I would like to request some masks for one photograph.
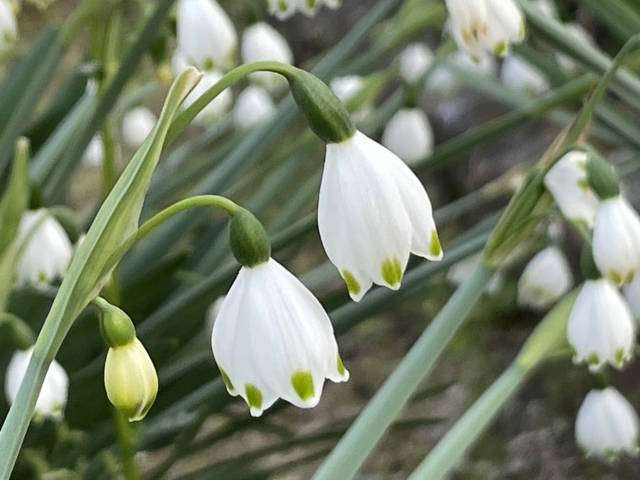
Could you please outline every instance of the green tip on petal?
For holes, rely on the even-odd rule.
[[[263,396],[261,392],[255,385],[251,384],[245,384],[246,399],[249,406],[258,410],[262,409]]]
[[[505,42],[504,41],[499,41],[494,47],[493,49],[493,53],[497,56],[503,56],[506,54],[507,50],[507,46]]]
[[[316,0],[306,0],[307,7],[310,9],[315,9],[316,7]]]
[[[578,180],[577,184],[581,189],[586,191],[590,189],[588,181],[586,177],[585,177]]]
[[[338,372],[341,376],[345,376],[346,372],[346,368],[345,368],[341,359],[339,355],[337,355],[337,366]]]
[[[610,447],[606,449],[605,448],[604,455],[605,459],[611,463],[615,463],[618,458],[618,451],[615,449]]]
[[[587,356],[586,361],[589,366],[596,366],[600,364],[600,361],[598,356],[596,353],[592,353]]]
[[[623,282],[623,278],[620,272],[619,272],[615,270],[611,270],[608,272],[608,276],[613,283],[617,285],[621,285]]]
[[[219,367],[220,374],[227,389],[230,393],[235,391],[234,387],[230,379],[226,373],[223,369]]]
[[[397,258],[393,257],[394,258],[388,258],[383,261],[381,265],[381,273],[382,277],[389,286],[393,287],[399,286],[402,279],[403,273],[402,268],[400,262]]]
[[[633,281],[635,274],[635,270],[630,270],[625,278],[624,282],[625,284],[629,284]]]
[[[287,2],[283,0],[280,0],[278,3],[278,10],[285,13],[288,7]]]
[[[434,229],[431,233],[431,240],[429,249],[432,256],[437,257],[441,255],[442,251],[442,250],[438,235],[436,230]]]
[[[617,367],[621,367],[624,365],[626,356],[623,348],[619,348],[615,353],[614,356],[614,360]]]
[[[207,58],[204,62],[204,64],[203,65],[205,70],[213,70],[214,66],[214,63],[213,59],[209,58]]]
[[[299,370],[294,372],[291,377],[291,382],[293,387],[295,391],[301,399],[305,401],[313,398],[314,394],[314,390],[313,379],[311,373],[312,372]]]
[[[348,290],[351,295],[357,295],[361,292],[361,287],[355,278],[352,273],[346,270],[341,270],[341,274],[344,280]]]

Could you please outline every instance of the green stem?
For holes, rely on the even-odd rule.
[[[139,473],[135,463],[136,443],[137,434],[135,425],[129,422],[124,414],[115,408],[115,420],[120,453],[125,477],[128,480],[139,480],[142,478]]]
[[[103,198],[106,198],[117,181],[115,169],[115,145],[113,140],[110,122],[106,120],[102,128],[100,137],[103,144],[102,180],[102,190]]]
[[[317,480],[352,479],[359,467],[369,454],[420,383],[430,371],[437,359],[464,321],[494,272],[483,266],[479,266],[472,275],[453,295],[380,388],[312,478]]]

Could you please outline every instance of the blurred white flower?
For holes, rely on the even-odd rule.
[[[329,83],[330,88],[342,103],[346,104],[354,98],[362,89],[365,85],[365,81],[363,77],[356,75],[346,75],[348,76],[334,78]],[[369,116],[373,108],[370,102],[365,102],[357,108],[351,115],[352,120],[357,124],[359,123]]]
[[[100,136],[96,134],[91,140],[81,159],[82,164],[89,167],[97,167],[101,166],[104,158],[104,148],[102,140]]]
[[[571,289],[573,280],[569,265],[562,251],[556,247],[547,247],[536,254],[526,266],[518,282],[518,304],[535,309],[547,309]]]
[[[213,327],[212,338],[212,349],[223,379],[230,394],[242,396],[250,408],[251,415],[258,416],[280,398],[302,408],[314,407],[319,402],[325,378],[337,382],[348,381],[349,374],[342,364],[330,320],[317,299],[299,280],[273,259],[250,268],[242,267],[223,303]]]
[[[21,241],[27,241],[26,245],[22,247],[21,254],[17,264],[17,278],[18,284],[30,283],[35,284],[45,284],[57,277],[63,276],[69,264],[73,254],[73,247],[65,231],[55,218],[49,215],[45,208],[33,211],[25,211],[22,215],[19,226],[18,235]]]
[[[0,55],[10,50],[13,46],[17,38],[18,33],[16,16],[12,5],[9,0],[0,0]]]
[[[36,403],[34,412],[33,419],[37,421],[45,418],[51,418],[57,420],[63,419],[63,411],[67,402],[68,377],[64,369],[54,359],[50,365],[43,382],[41,390]],[[8,366],[5,381],[5,391],[8,403],[12,404],[15,400],[24,377],[33,352],[33,347],[25,351],[18,350],[14,353]]]
[[[522,58],[516,55],[512,55],[504,59],[501,70],[501,77],[502,83],[510,89],[535,94],[540,94],[548,91],[550,87],[549,83],[543,73]]]
[[[194,121],[201,124],[208,124],[222,117],[229,109],[233,101],[231,89],[227,88],[222,92],[213,100],[195,117]],[[200,81],[183,102],[184,107],[187,108],[192,104],[204,93],[222,78],[222,73],[215,71],[206,71],[203,75]]]
[[[298,11],[299,11],[307,16],[314,16],[323,4],[332,9],[337,9],[341,4],[341,0],[267,0],[269,11],[270,14],[275,15],[278,19],[283,20],[289,18]]]
[[[575,435],[577,443],[587,456],[595,455],[611,461],[615,460],[622,451],[636,456],[639,450],[638,445],[639,423],[638,416],[632,405],[614,387],[608,387],[602,390],[591,390],[586,396],[577,414],[575,428]]]
[[[385,127],[382,137],[382,144],[406,163],[411,166],[421,159],[432,153],[434,141],[434,133],[426,115],[422,110],[415,108],[407,108],[398,110]]]
[[[294,59],[292,50],[284,37],[276,30],[265,22],[258,22],[246,28],[242,36],[242,43],[241,50],[243,62],[246,64],[258,61],[275,61],[291,65]],[[250,75],[250,79],[262,84],[265,88],[272,89],[286,84],[286,79],[277,73],[267,72],[257,72]]]
[[[147,108],[143,107],[138,107],[129,111],[123,118],[122,131],[122,136],[125,143],[130,147],[136,149],[141,146],[144,141],[153,129],[157,121],[157,117]]]
[[[233,120],[237,128],[244,129],[249,128],[260,122],[271,117],[276,111],[275,105],[267,92],[258,86],[249,86],[242,92],[237,97],[233,110]]]
[[[472,274],[479,265],[481,261],[482,254],[478,253],[467,257],[452,265],[448,270],[446,276],[447,281],[456,286],[462,285]],[[504,283],[504,275],[502,271],[498,270],[493,275],[486,286],[484,292],[489,295],[495,295],[500,291]]]
[[[399,57],[399,68],[401,77],[408,83],[415,83],[422,77],[433,62],[433,53],[425,43],[411,43],[402,52]]]
[[[458,51],[449,56],[445,62],[435,67],[425,82],[425,89],[441,96],[449,96],[455,93],[461,88],[462,82],[458,79],[457,74],[453,69],[458,68],[466,69],[474,75],[479,75],[487,77],[493,77],[497,69],[497,64],[495,58],[491,56],[484,56],[478,62],[474,62],[464,51]]]
[[[618,286],[624,283],[629,283],[633,278],[635,271],[640,269],[640,218],[636,212],[622,195],[600,201],[595,220],[593,231],[593,255],[596,265],[602,274],[607,277]]]
[[[636,321],[636,323],[640,322],[640,272],[636,271],[632,282],[627,285],[624,285],[622,288],[623,295]]]
[[[207,309],[205,315],[205,323],[209,337],[211,336],[214,324],[221,309],[223,303],[226,296],[221,294]]]
[[[592,228],[594,224],[599,201],[596,196],[590,188],[587,181],[586,169],[587,153],[582,151],[571,151],[564,155],[546,174],[544,180],[545,187],[549,190],[564,216],[573,221],[584,223],[587,227]]]
[[[177,47],[184,56],[188,64],[202,70],[228,70],[235,64],[235,54],[237,47],[237,34],[234,26],[229,17],[215,0],[179,0],[177,7],[176,22]]]
[[[601,278],[596,280],[587,280],[582,287],[569,315],[567,327],[567,339],[574,351],[574,363],[586,361],[590,370],[596,371],[606,363],[620,369],[632,356],[635,343],[635,325],[631,311],[618,291],[608,279]]]
[[[346,284],[352,298],[358,302],[373,283],[395,289],[399,288],[410,253],[433,260],[441,260],[442,252],[432,214],[432,207],[424,187],[405,163],[384,147],[358,131],[351,138],[341,143],[328,145],[320,189],[318,209],[318,226],[322,242],[329,258],[338,269]]]

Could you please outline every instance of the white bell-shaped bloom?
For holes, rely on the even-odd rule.
[[[452,33],[460,48],[464,49],[472,58],[477,59],[482,58],[488,51],[500,56],[504,56],[508,54],[510,42],[520,42],[524,37],[525,30],[523,16],[513,0],[446,0],[451,22]]]
[[[276,108],[269,94],[263,89],[257,86],[249,86],[242,92],[237,97],[233,110],[233,120],[237,128],[244,129],[249,128],[271,117],[275,113]]]
[[[464,51],[458,51],[449,56],[445,62],[435,67],[425,82],[425,89],[431,92],[445,97],[450,96],[458,91],[461,88],[462,84],[453,68],[462,68],[470,71],[475,75],[480,75],[486,77],[492,77],[496,74],[497,68],[497,63],[495,58],[491,56],[486,56],[482,57],[476,62],[471,59]]]
[[[638,453],[639,421],[638,416],[634,408],[620,392],[611,386],[601,390],[591,390],[586,396],[577,414],[575,428],[575,437],[577,443],[587,456],[598,456],[611,461],[615,460],[620,453],[624,452],[635,455]]]
[[[73,254],[73,247],[67,235],[61,225],[43,209],[32,211],[25,211],[21,218],[18,233],[19,238],[28,243],[21,248],[22,252],[17,264],[17,275],[19,284],[29,283],[38,284],[47,283],[54,278],[63,276],[69,264]]]
[[[334,78],[328,83],[331,89],[341,102],[346,104],[350,101],[362,90],[365,85],[365,81],[363,77],[356,75],[346,75],[348,76]],[[363,104],[359,105],[357,109],[351,113],[351,117],[354,123],[358,124],[369,116],[373,108],[371,102],[365,101]]]
[[[98,167],[102,165],[104,158],[104,148],[101,136],[97,135],[92,138],[83,155],[81,159],[82,164],[89,167]]]
[[[411,43],[402,52],[399,57],[399,69],[401,77],[408,83],[415,83],[422,77],[433,62],[433,53],[425,43]]]
[[[197,123],[204,124],[210,123],[224,115],[229,109],[233,101],[231,90],[227,88],[223,91],[204,108],[194,119]],[[222,73],[215,71],[208,71],[203,73],[201,80],[194,88],[183,102],[184,107],[187,108],[204,93],[222,78]]]
[[[292,50],[286,40],[280,33],[267,23],[259,22],[247,27],[242,36],[242,44],[241,49],[242,59],[245,64],[260,61],[275,61],[291,65],[294,59]],[[250,74],[250,78],[268,88],[275,88],[285,84],[286,80],[281,75],[270,72],[258,72]]]
[[[319,401],[326,377],[335,382],[346,381],[349,376],[340,359],[332,325],[326,313],[317,299],[298,279],[273,259],[250,268],[242,267],[223,303],[213,327],[212,338],[212,349],[223,379],[230,394],[242,396],[249,406],[251,415],[258,416],[280,398],[302,408],[314,407]]]
[[[270,14],[275,15],[278,19],[283,20],[289,18],[298,11],[307,16],[314,16],[323,4],[332,9],[337,9],[341,4],[341,0],[267,0],[268,8]]]
[[[512,54],[503,61],[501,71],[501,80],[504,85],[513,90],[534,94],[541,94],[550,89],[549,83],[543,73],[526,61],[520,57]]]
[[[610,279],[617,285],[630,282],[633,278],[635,271],[640,268],[640,218],[637,213],[623,196],[618,196],[600,201],[595,220],[593,231],[593,255],[596,265],[602,274]]]
[[[144,107],[137,107],[128,112],[123,118],[122,131],[122,136],[125,143],[132,148],[137,148],[141,146],[144,141],[153,129],[157,121],[157,117],[148,109]]]
[[[623,295],[637,323],[640,322],[640,272],[636,271],[636,272],[631,283],[622,287]]]
[[[589,228],[593,227],[599,202],[596,196],[589,186],[587,180],[586,169],[587,153],[582,151],[570,151],[558,160],[545,176],[544,181],[545,186],[552,196],[565,217],[571,220],[585,224]]]
[[[237,34],[234,26],[229,17],[215,0],[179,0],[176,13],[177,45],[189,64],[201,70],[228,70],[235,64],[235,54],[237,47]]]
[[[64,369],[54,359],[50,365],[42,385],[35,407],[33,416],[34,420],[40,420],[44,418],[61,419],[67,402],[68,377]],[[12,404],[15,400],[24,377],[33,352],[33,347],[25,351],[18,350],[14,353],[8,366],[5,382],[5,391],[8,403]]]
[[[17,38],[18,33],[16,16],[12,5],[9,0],[0,0],[0,56],[12,48]]]
[[[406,164],[386,148],[357,131],[351,138],[341,143],[328,144],[319,195],[318,224],[321,239],[328,257],[338,269],[346,284],[352,298],[358,302],[373,283],[395,289],[399,288],[410,253],[434,260],[442,259],[442,251],[433,218],[431,204],[424,187]]]
[[[574,351],[574,363],[586,361],[592,371],[598,370],[606,363],[620,369],[632,356],[635,343],[635,325],[631,311],[621,295],[611,282],[604,278],[595,280],[587,280],[581,289],[569,315],[567,327],[567,339]]]
[[[565,256],[558,247],[547,247],[536,254],[526,266],[518,282],[518,292],[517,297],[519,305],[537,309],[547,309],[571,289],[573,282],[571,271]]]
[[[419,160],[432,153],[434,141],[434,133],[426,115],[422,110],[415,108],[406,108],[398,111],[387,124],[382,135],[382,144],[409,165],[413,165]]]

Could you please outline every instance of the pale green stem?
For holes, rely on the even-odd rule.
[[[136,425],[129,422],[125,415],[117,409],[114,409],[116,428],[120,454],[123,464],[122,466],[126,480],[140,480],[141,478],[135,462],[135,458],[137,438]]]
[[[494,271],[480,265],[471,276],[453,295],[380,388],[314,475],[313,480],[347,480],[353,478],[364,461],[420,383],[428,374],[439,356],[460,327],[492,276]]]
[[[112,130],[108,119],[103,125],[100,136],[103,144],[102,180],[102,190],[103,198],[106,198],[115,184],[117,179],[116,177],[115,164],[115,145],[112,136]]]

